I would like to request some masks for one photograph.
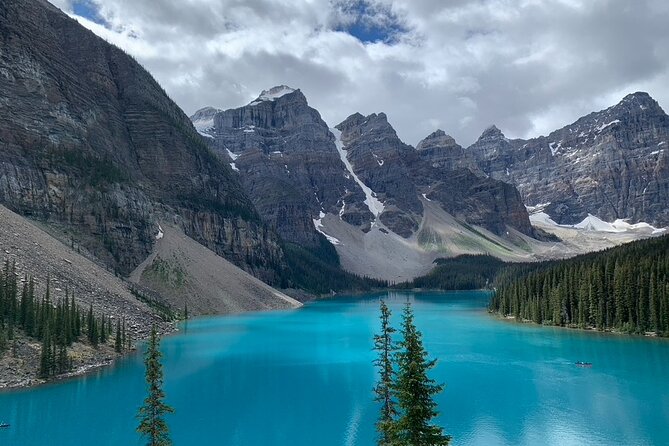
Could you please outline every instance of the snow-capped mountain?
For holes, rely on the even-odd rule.
[[[449,252],[488,252],[492,249],[467,240],[483,240],[483,245],[490,244],[484,237],[505,239],[511,231],[527,238],[535,234],[516,188],[503,182],[472,173],[469,169],[442,165],[426,156],[427,151],[419,151],[401,141],[383,113],[366,116],[355,113],[334,128],[329,128],[316,110],[310,107],[301,91],[280,85],[262,92],[258,98],[244,107],[222,111],[208,107],[197,112],[190,118],[211,148],[235,170],[263,220],[278,231],[284,240],[312,250],[327,240],[335,246],[345,267],[359,274],[394,279],[400,277],[387,271],[395,268],[403,279],[428,270],[434,257],[445,253],[445,240],[429,221],[437,212],[441,221],[449,219],[449,230],[455,228],[463,234],[460,245],[448,248]],[[525,258],[518,246],[507,250],[513,258]]]
[[[533,206],[543,203],[544,210],[555,222],[563,224],[577,224],[592,214],[609,223],[619,219],[629,219],[630,223],[645,222],[660,227],[669,225],[669,118],[657,103],[646,93],[638,92],[627,96],[618,104],[601,111],[584,116],[573,123],[548,135],[528,140],[509,140],[495,127],[486,130],[476,143],[465,150],[468,157],[473,157],[481,170],[492,177],[516,184],[526,205]]]
[[[316,247],[321,243],[315,223],[321,213],[334,214],[353,226],[368,230],[375,217],[365,203],[366,194],[342,162],[332,133],[317,111],[310,107],[301,91],[285,86],[278,86],[262,92],[258,98],[244,107],[222,111],[208,107],[198,111],[190,118],[217,154],[233,167],[264,221],[277,230],[284,240],[308,247]]]

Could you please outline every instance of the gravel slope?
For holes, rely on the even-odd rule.
[[[0,205],[0,261],[16,262],[18,276],[33,275],[36,285],[36,296],[42,296],[45,290],[46,278],[50,277],[52,299],[64,298],[66,289],[74,293],[75,299],[84,309],[92,305],[95,313],[108,315],[115,319],[124,317],[132,340],[145,339],[154,323],[161,332],[172,331],[174,327],[158,318],[148,306],[135,298],[129,290],[129,284],[56,239],[25,218]],[[19,336],[15,345],[0,357],[0,388],[32,385],[42,382],[37,375],[41,345],[33,340]],[[92,368],[109,363],[118,356],[110,345],[95,349],[84,343],[75,343],[69,354],[74,358],[74,374],[84,373]]]
[[[155,243],[152,254],[130,275],[130,281],[151,289],[160,294],[164,301],[174,308],[182,310],[187,303],[189,314],[225,314],[249,311],[294,308],[301,306],[300,302],[272,288],[187,236],[178,228],[161,222],[163,236]]]

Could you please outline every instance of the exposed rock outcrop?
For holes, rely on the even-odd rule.
[[[346,156],[359,179],[369,187],[383,204],[385,210],[378,216],[382,223],[396,233],[407,238],[418,229],[422,215],[422,206],[415,185],[411,179],[409,165],[418,160],[418,156],[414,148],[403,143],[399,138],[384,113],[372,114],[366,117],[356,112],[336,127],[341,133],[341,139],[346,151]]]
[[[478,167],[474,158],[470,156],[470,152],[466,151],[456,142],[454,138],[447,134],[442,130],[437,130],[419,142],[416,148],[421,158],[433,167],[448,170],[453,170],[461,168],[466,168],[478,173],[482,173]]]
[[[548,135],[528,140],[509,140],[495,127],[486,130],[479,140],[467,149],[468,154],[476,159],[479,167],[489,176],[516,184],[526,205],[541,205],[545,212],[558,223],[574,224],[593,214],[606,221],[629,219],[632,223],[644,221],[657,226],[669,226],[669,117],[647,93],[638,92],[626,96],[620,103],[605,110],[587,115],[573,123]]]
[[[287,241],[310,247],[318,247],[319,241],[314,221],[323,213],[339,214],[344,221],[356,226],[368,227],[373,217],[364,203],[365,195],[350,175],[340,158],[332,134],[318,112],[309,106],[302,91],[280,86],[263,92],[258,99],[243,107],[222,111],[208,107],[195,113],[191,118],[198,129],[206,137],[221,159],[227,160],[239,174],[240,180],[264,221],[276,230]]]
[[[401,142],[384,113],[365,116],[354,114],[337,127],[342,131],[341,139],[345,143],[348,156],[357,174],[376,194],[385,207],[380,220],[393,231],[406,238],[415,233],[423,217],[423,207],[420,200],[421,195],[438,202],[446,211],[463,222],[481,226],[499,235],[506,234],[507,225],[527,235],[534,235],[527,214],[516,188],[511,185],[483,176],[476,167],[474,159],[465,156],[465,151],[450,137],[442,131],[437,131],[421,142],[416,149]]]
[[[260,277],[271,281],[283,259],[277,236],[265,229],[232,169],[211,153],[186,116],[147,72],[127,54],[96,36],[44,0],[5,0],[0,5],[0,202],[22,214],[57,225],[108,265],[123,274],[129,273],[149,254],[157,232],[156,215],[176,219],[190,236]]]

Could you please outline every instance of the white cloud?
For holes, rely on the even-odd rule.
[[[81,24],[138,58],[188,114],[206,105],[228,108],[249,103],[261,90],[280,83],[300,88],[329,124],[335,125],[354,112],[368,113],[384,111],[405,141],[414,145],[438,125],[464,145],[471,143],[488,125],[495,123],[510,137],[536,136],[562,126],[587,113],[612,105],[629,92],[645,89],[663,105],[669,107],[669,9],[663,0],[478,0],[474,1],[456,0],[377,0],[365,11],[372,25],[400,23],[405,32],[393,40],[364,44],[340,28],[355,21],[350,8],[342,15],[342,4],[355,7],[361,1],[293,0],[95,0],[108,27],[78,17]],[[70,0],[52,1],[71,13]]]

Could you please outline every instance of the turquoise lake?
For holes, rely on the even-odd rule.
[[[386,296],[393,311],[393,323],[399,327],[401,307],[407,298],[414,302],[415,318],[431,357],[440,360],[431,375],[448,386],[437,399],[441,413],[439,421],[453,437],[453,446],[540,445],[669,445],[669,341],[657,339],[646,339],[534,326],[495,319],[484,312],[489,296],[482,292],[452,293],[392,293]],[[378,295],[317,302],[298,310],[192,320],[181,333],[163,339],[166,401],[177,410],[168,420],[175,445],[306,446],[374,445],[377,410],[371,390],[374,384],[372,337],[378,326]],[[0,430],[0,445],[144,445],[134,431],[136,412],[145,395],[142,357],[137,354],[95,374],[34,389],[0,393],[0,421],[11,422],[11,428]],[[592,361],[591,369],[575,367],[574,361]]]

